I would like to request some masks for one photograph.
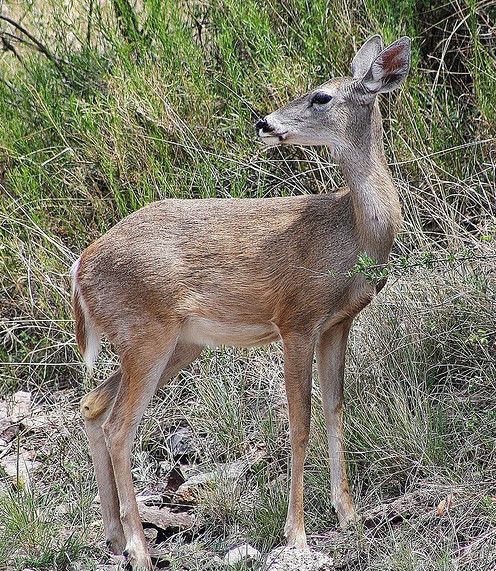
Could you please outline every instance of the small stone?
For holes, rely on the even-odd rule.
[[[145,536],[148,541],[152,541],[153,542],[155,541],[158,535],[158,530],[155,528],[153,528],[149,527],[151,528],[146,528],[143,530]]]
[[[193,436],[190,429],[185,427],[180,427],[168,437],[168,444],[173,457],[179,459],[189,455],[194,454],[196,450],[193,444]]]
[[[331,571],[333,568],[333,559],[327,555],[318,551],[307,549],[300,549],[284,547],[273,550],[267,557],[266,566],[271,571]]]
[[[250,564],[259,559],[261,556],[260,552],[248,544],[244,544],[230,550],[225,556],[223,562],[226,565],[234,566],[241,562],[246,564]]]
[[[6,442],[6,444],[12,441],[16,437],[19,432],[19,425],[8,418],[3,418],[5,419],[0,419],[0,439]]]
[[[32,451],[20,450],[19,454],[15,453],[10,454],[4,457],[0,461],[1,465],[16,487],[24,487],[29,489],[30,483],[30,474],[40,466],[40,462],[33,461],[34,455]]]
[[[61,503],[55,507],[54,512],[57,516],[63,516],[69,513],[70,510],[68,505],[66,504]]]

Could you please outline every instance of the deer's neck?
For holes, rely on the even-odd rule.
[[[399,230],[401,222],[401,208],[398,195],[387,164],[382,141],[382,127],[374,142],[368,146],[361,145],[355,150],[343,156],[340,165],[351,194],[354,212],[354,217],[361,250],[380,263],[386,262],[392,247],[394,239]]]

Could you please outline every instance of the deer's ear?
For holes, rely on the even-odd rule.
[[[367,94],[374,95],[392,91],[400,86],[407,76],[410,68],[411,50],[411,40],[407,37],[402,37],[383,50],[373,61],[360,83]]]
[[[352,77],[355,79],[362,79],[368,71],[371,65],[383,49],[383,39],[378,35],[374,35],[366,40],[354,57],[351,65]]]

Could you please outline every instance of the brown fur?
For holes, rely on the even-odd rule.
[[[122,349],[145,329],[147,321],[156,321],[165,325],[171,321],[181,323],[199,317],[225,323],[268,326],[274,324],[280,331],[313,328],[317,330],[338,310],[355,312],[353,308],[364,296],[369,297],[373,288],[363,278],[349,275],[357,260],[360,249],[358,232],[348,230],[355,225],[349,192],[339,195],[310,196],[281,199],[241,200],[167,200],[150,205],[125,219],[86,250],[80,258],[79,287],[93,320],[117,347]],[[335,243],[329,244],[330,234],[335,236]],[[119,300],[117,305],[109,303],[110,299]],[[311,240],[303,239],[311,231]]]

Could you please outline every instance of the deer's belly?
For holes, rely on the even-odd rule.
[[[278,339],[279,335],[277,328],[271,324],[254,324],[232,323],[217,321],[200,317],[191,317],[186,322],[183,327],[181,334],[181,341],[206,346],[215,347],[220,345],[224,345],[240,347],[250,347],[267,344]]]

